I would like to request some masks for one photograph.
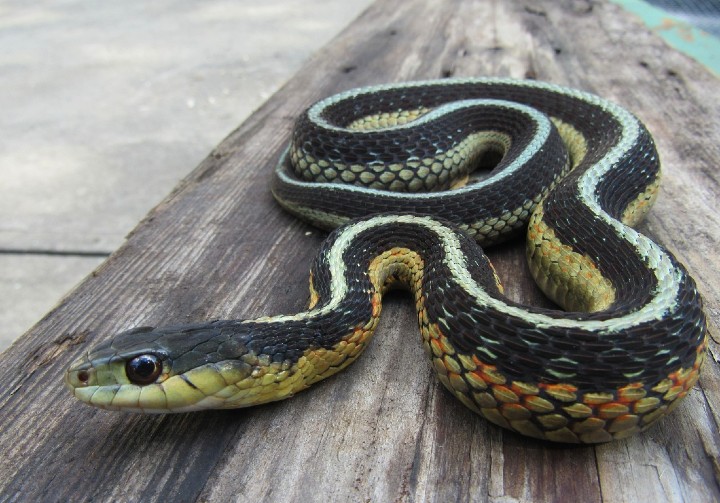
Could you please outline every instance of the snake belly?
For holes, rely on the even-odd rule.
[[[467,407],[496,424],[528,436],[562,442],[600,443],[643,431],[673,409],[696,383],[705,355],[707,329],[700,296],[688,272],[668,251],[633,229],[653,203],[659,183],[659,160],[651,137],[639,120],[621,107],[593,95],[545,83],[497,79],[463,79],[392,84],[343,92],[314,104],[299,119],[291,142],[277,165],[271,191],[284,209],[322,228],[333,229],[311,267],[309,309],[302,313],[249,320],[228,320],[126,331],[99,344],[69,368],[64,381],[80,401],[106,409],[156,413],[244,407],[287,398],[344,368],[360,354],[372,336],[381,310],[383,293],[391,286],[402,285],[414,295],[424,347],[442,384]],[[489,245],[525,232],[530,270],[542,290],[564,310],[552,310],[520,305],[504,296],[498,278],[478,244]]]

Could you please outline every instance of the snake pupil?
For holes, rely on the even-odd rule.
[[[128,378],[133,384],[144,385],[152,383],[158,378],[162,370],[162,364],[158,357],[154,355],[146,354],[138,356],[127,362],[126,367],[126,374]]]

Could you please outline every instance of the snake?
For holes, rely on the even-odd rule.
[[[587,92],[533,80],[474,78],[394,83],[349,90],[318,101],[299,116],[290,140],[272,171],[271,191],[283,210],[330,232],[310,268],[310,302],[305,312],[252,319],[226,319],[157,327],[138,327],[106,338],[66,369],[64,381],[75,397],[87,404],[109,410],[162,413],[247,407],[288,398],[350,365],[369,344],[378,322],[384,294],[391,288],[405,288],[414,299],[422,343],[440,383],[467,408],[494,424],[526,436],[564,443],[596,443],[625,438],[650,427],[680,404],[698,380],[707,347],[707,325],[700,294],[688,271],[669,251],[635,229],[657,197],[661,168],[655,143],[643,123],[623,107]],[[530,275],[556,308],[529,306],[509,299],[483,248],[524,234]]]

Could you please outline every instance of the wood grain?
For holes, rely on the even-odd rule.
[[[716,335],[720,311],[720,275],[716,253],[719,247],[720,82],[698,64],[670,49],[620,8],[604,2],[573,0],[415,0],[379,0],[330,44],[313,57],[300,72],[235,131],[136,227],[126,244],[1,357],[0,500],[261,501],[720,501],[720,373]],[[245,410],[157,416],[115,414],[81,406],[62,388],[62,369],[95,342],[132,326],[297,312],[307,303],[307,269],[324,235],[284,214],[268,194],[270,172],[300,111],[317,99],[354,86],[401,80],[482,75],[535,78],[584,89],[614,100],[640,115],[656,138],[665,169],[663,192],[642,230],[675,252],[699,282],[711,324],[710,357],[699,383],[680,408],[648,432],[630,439],[594,447],[558,446],[517,436],[487,423],[464,408],[439,386],[421,349],[410,300],[401,294],[388,297],[374,343],[351,368],[288,401]],[[519,244],[488,251],[513,298],[536,304],[545,302],[530,281]]]

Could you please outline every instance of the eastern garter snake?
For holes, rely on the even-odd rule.
[[[630,227],[640,221],[654,200],[659,182],[659,162],[653,141],[643,125],[627,111],[593,95],[544,83],[492,79],[431,81],[371,87],[342,93],[316,103],[299,118],[291,143],[276,168],[272,191],[281,206],[322,228],[338,228],[327,238],[311,269],[311,301],[308,311],[294,315],[131,330],[101,343],[68,369],[65,380],[77,398],[98,407],[149,412],[172,412],[248,406],[285,398],[344,368],[357,357],[371,337],[380,313],[382,294],[389,285],[402,284],[413,292],[424,345],[442,384],[463,403],[496,424],[530,436],[565,442],[603,442],[644,430],[676,406],[697,380],[706,345],[706,326],[700,298],[692,278],[670,253]],[[526,230],[529,267],[540,288],[565,311],[526,307],[506,299],[492,267],[474,241],[490,245]]]

